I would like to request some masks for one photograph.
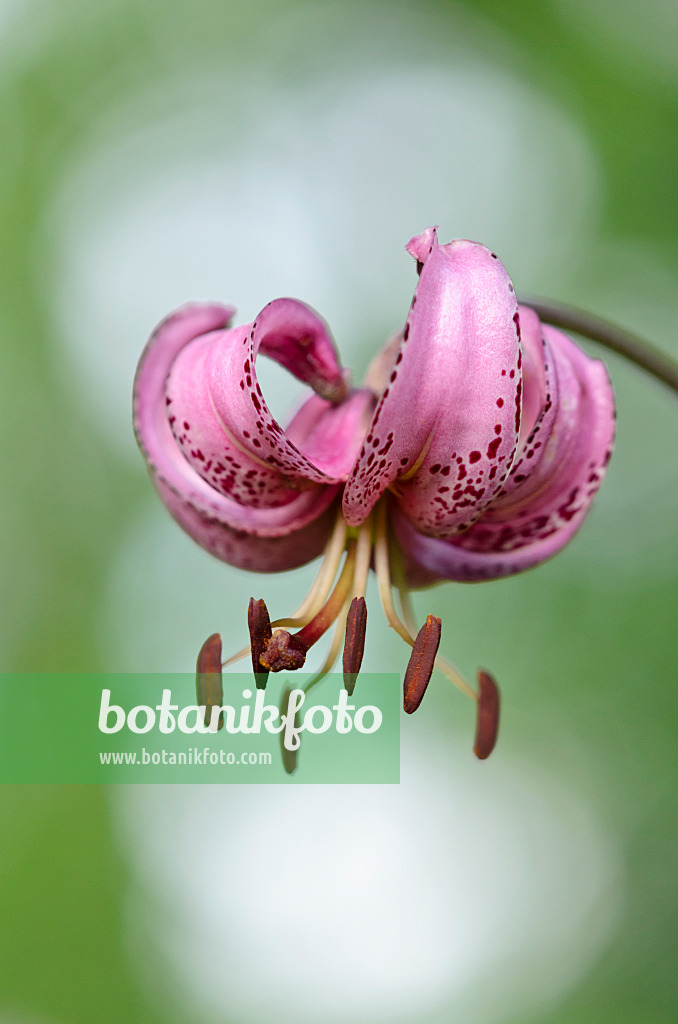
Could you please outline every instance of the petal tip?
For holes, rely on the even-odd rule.
[[[418,236],[412,237],[406,246],[407,251],[420,263],[425,263],[432,251],[437,245],[437,235],[438,225],[428,228]]]

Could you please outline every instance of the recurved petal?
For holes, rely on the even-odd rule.
[[[372,412],[373,396],[367,391],[347,393],[343,375],[324,324],[311,309],[293,300],[283,299],[270,303],[252,325],[208,333],[188,344],[175,358],[167,379],[166,396],[168,416],[176,441],[187,461],[212,487],[243,505],[256,508],[287,504],[299,489],[345,480]],[[308,400],[285,432],[270,413],[256,377],[255,359],[259,351],[268,354],[321,392]]]
[[[244,533],[260,538],[273,538],[295,533],[322,515],[333,500],[338,488],[311,486],[306,490],[289,490],[286,502],[266,507],[248,506],[216,488],[195,470],[176,442],[168,411],[165,383],[174,365],[183,352],[203,336],[232,333],[223,330],[232,315],[232,308],[211,305],[184,307],[163,322],[152,337],[141,358],[135,381],[134,406],[135,429],[139,445],[147,461],[151,476],[163,500],[177,520],[197,542],[217,556],[234,564],[242,565],[260,556],[260,569],[274,571],[274,567],[287,567],[291,560],[298,565],[315,556],[312,544],[299,555],[286,545],[263,545],[253,554],[245,550]]]
[[[543,331],[548,362],[553,366],[556,399],[555,416],[543,448],[530,457],[533,442],[527,439],[522,457],[516,463],[513,489],[493,505],[467,532],[448,540],[428,538],[417,533],[402,515],[394,514],[396,533],[409,561],[409,580],[417,587],[438,578],[472,581],[497,578],[524,571],[552,557],[566,545],[580,527],[605,474],[614,442],[614,396],[604,364],[588,357],[563,333],[545,325]]]
[[[571,522],[551,537],[533,540],[530,544],[509,551],[475,550],[461,547],[452,540],[428,537],[418,532],[407,519],[396,511],[393,516],[395,534],[404,553],[404,563],[407,585],[413,589],[427,587],[442,580],[453,580],[461,582],[478,582],[503,578],[532,568],[549,559],[569,542],[580,526],[580,522]]]
[[[187,500],[168,485],[163,478],[156,476],[154,482],[159,495],[174,518],[190,537],[210,554],[235,567],[254,572],[270,573],[290,570],[308,563],[322,553],[336,518],[336,508],[331,504],[337,493],[337,488],[319,488],[314,492],[315,504],[301,509],[298,504],[274,510],[256,510],[252,515],[258,517],[239,529],[230,525],[227,517],[234,509],[210,512],[198,504]],[[288,515],[286,521],[280,518],[280,511]],[[271,522],[271,513],[277,517]]]
[[[206,369],[209,400],[223,429],[236,439],[243,449],[266,466],[292,480],[306,480],[318,483],[337,482],[325,463],[316,464],[306,457],[284,432],[269,411],[256,377],[255,362],[259,350],[284,366],[298,378],[313,388],[319,396],[333,405],[343,402],[347,391],[343,372],[339,365],[333,343],[323,321],[308,306],[291,299],[278,299],[268,304],[252,324],[238,329],[232,336],[223,334],[212,344]]]
[[[165,460],[167,449],[175,446],[166,411],[165,382],[175,359],[182,350],[195,339],[206,333],[227,327],[235,311],[234,307],[215,304],[187,304],[161,322],[151,336],[139,361],[134,381],[133,412],[135,434],[140,448],[151,470]]]
[[[214,346],[238,345],[247,327],[222,331],[208,332],[190,343],[177,355],[169,369],[165,386],[164,401],[175,444],[194,471],[215,491],[246,507],[274,507],[288,503],[305,482],[301,479],[293,489],[290,479],[244,447],[256,431],[253,423],[243,424],[239,437],[228,430],[215,409],[209,386]],[[255,448],[261,449],[261,442],[255,437]]]
[[[517,304],[510,279],[496,255],[480,244],[460,239],[440,247],[434,229],[429,229],[407,246],[420,268],[420,278],[388,381],[345,489],[344,510],[349,525],[359,525],[388,486],[398,494],[402,510],[419,531],[432,536],[449,536],[473,523],[501,489],[515,456],[521,412],[521,363]]]
[[[286,436],[313,464],[323,466],[326,473],[334,479],[342,481],[348,477],[356,458],[376,404],[375,395],[368,389],[351,389],[341,404],[335,405],[316,395],[311,396],[300,408],[286,428]]]
[[[518,454],[543,415],[545,406],[552,403],[549,393],[548,367],[544,352],[544,344],[541,323],[536,313],[527,306],[518,306],[522,357],[522,409],[520,430],[518,442]]]
[[[560,429],[554,434],[554,428],[559,420],[561,429],[565,417],[575,424],[579,406],[578,390],[571,366],[549,345],[541,323],[535,313],[526,307],[520,307],[521,345],[523,352],[523,413],[517,451],[508,478],[482,519],[502,518],[505,514],[504,510],[512,508],[516,501],[526,502],[534,493],[542,488],[545,478],[549,477],[562,449],[569,439],[571,432]],[[561,388],[569,395],[562,407],[560,402]]]

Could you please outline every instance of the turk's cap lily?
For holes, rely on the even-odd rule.
[[[251,324],[231,327],[232,308],[214,304],[187,305],[163,321],[146,346],[136,375],[134,405],[136,435],[158,493],[176,520],[204,548],[230,564],[266,573],[296,567],[326,551],[317,583],[297,615],[270,623],[266,635],[250,631],[260,673],[302,666],[308,648],[338,619],[340,626],[329,653],[336,656],[348,615],[344,667],[347,688],[355,684],[365,631],[364,586],[371,565],[376,571],[387,618],[414,650],[405,690],[406,711],[418,706],[435,663],[478,701],[483,725],[479,756],[487,756],[492,716],[499,717],[486,672],[474,691],[436,654],[441,634],[434,616],[418,632],[405,599],[402,622],[390,600],[391,572],[398,573],[402,591],[441,580],[477,581],[504,577],[530,568],[558,553],[579,528],[606,471],[614,438],[614,397],[604,365],[583,353],[565,333],[541,322],[535,311],[518,303],[512,282],[498,257],[483,245],[463,239],[441,245],[431,227],[407,244],[420,276],[405,324],[374,361],[361,388],[352,388],[326,324],[311,308],[291,298],[272,301]],[[313,391],[284,429],[271,414],[256,377],[257,354],[274,359]],[[302,627],[293,635],[281,629],[286,624]],[[345,550],[344,569],[331,589]]]

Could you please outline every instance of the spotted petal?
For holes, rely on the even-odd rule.
[[[306,457],[270,414],[257,379],[255,363],[259,350],[279,362],[321,394],[314,406],[320,416],[327,411],[337,430],[345,417],[353,414],[351,403],[341,403],[347,390],[333,344],[322,320],[304,304],[286,298],[269,303],[252,324],[204,334],[185,346],[174,359],[167,378],[166,395],[169,419],[177,444],[196,472],[218,491],[247,507],[273,507],[291,502],[297,491],[313,484],[339,483],[332,451],[314,446],[315,462]]]
[[[325,520],[316,539],[313,530],[304,544],[264,545],[255,553],[247,545],[245,534],[262,539],[293,535],[319,518],[331,504],[350,465],[371,412],[373,397],[368,391],[351,392],[341,404],[333,404],[346,392],[344,378],[325,327],[310,309],[290,300],[277,300],[261,315],[259,327],[227,329],[233,309],[215,305],[186,306],[165,320],[155,332],[140,361],[135,384],[134,412],[137,438],[161,497],[175,518],[199,544],[232,564],[258,563],[271,571],[313,558],[327,531]],[[291,424],[292,441],[268,412],[252,369],[258,345],[289,368],[328,397],[313,396]],[[233,362],[248,363],[251,384],[238,373],[233,387],[249,401],[228,403],[232,396],[219,377],[233,375]],[[331,448],[329,437],[340,437],[344,448],[340,459]],[[302,453],[306,444],[314,457],[313,463]],[[266,438],[266,448],[253,444],[260,436]]]
[[[418,262],[420,278],[390,375],[344,493],[344,513],[350,525],[361,523],[387,487],[397,493],[401,510],[415,528],[428,536],[449,537],[469,527],[496,496],[506,480],[516,452],[521,410],[521,361],[517,304],[509,276],[498,258],[483,245],[462,239],[440,246],[434,228],[409,242],[408,249]]]
[[[559,552],[577,532],[603,479],[612,450],[614,435],[614,396],[604,364],[588,357],[562,332],[537,322],[541,337],[546,391],[543,406],[522,446],[502,495],[466,533],[444,541],[420,535],[402,514],[394,513],[395,530],[408,559],[408,575],[413,585],[422,585],[440,578],[471,581],[501,578],[533,567]],[[535,314],[521,309],[521,318],[535,326]],[[534,374],[533,384],[542,374]]]

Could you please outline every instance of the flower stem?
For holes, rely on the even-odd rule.
[[[573,331],[605,347],[629,360],[678,393],[678,364],[669,357],[635,335],[587,312],[563,304],[537,299],[521,298],[521,302],[533,309],[542,320],[552,326]]]

